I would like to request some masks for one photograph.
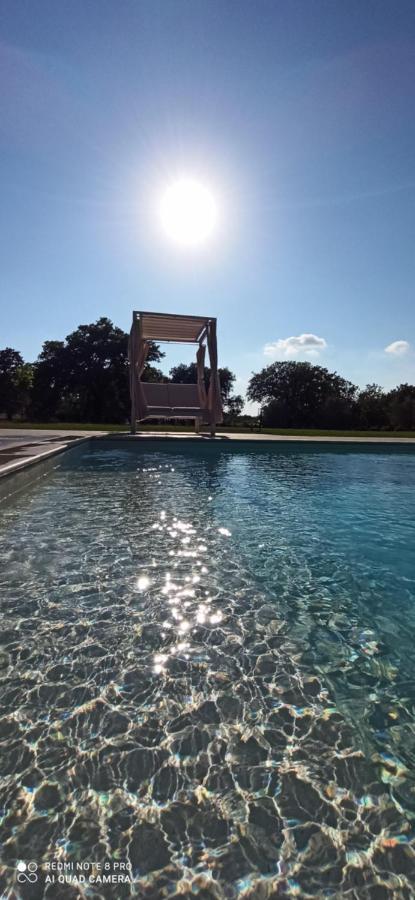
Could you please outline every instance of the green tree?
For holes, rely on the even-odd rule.
[[[170,369],[170,381],[174,383],[183,383],[181,384],[197,383],[197,367],[195,362],[188,364],[180,364]],[[231,393],[232,387],[237,377],[226,367],[218,369],[221,391],[222,402],[224,406],[228,403]],[[210,367],[204,367],[204,376],[207,391],[210,379]]]
[[[129,417],[129,392],[128,335],[116,326],[107,317],[101,317],[97,322],[80,326],[63,341],[46,341],[35,365],[33,392],[33,411],[37,418],[57,418],[65,420],[100,422],[123,422]],[[163,374],[149,363],[159,361],[163,355],[156,344],[151,341],[144,378],[148,375],[149,380],[161,380]]]
[[[16,373],[16,383],[18,403],[18,413],[21,418],[25,419],[29,416],[31,405],[34,369],[33,365],[29,363],[23,363]]]
[[[344,379],[335,372],[331,373],[325,368],[306,362],[284,361],[275,363],[252,375],[248,387],[247,395],[249,400],[260,403],[263,407],[263,421],[265,425],[293,427],[348,427],[352,424],[355,411],[356,386]]]
[[[12,348],[8,347],[0,351],[0,411],[5,412],[10,421],[16,413],[24,414],[29,398],[31,383],[31,368],[29,364],[25,364],[20,353]]]
[[[34,367],[32,397],[32,415],[36,418],[46,420],[57,418],[65,396],[65,390],[68,380],[67,364],[68,360],[63,341],[45,341]]]
[[[389,421],[392,428],[398,430],[415,430],[415,386],[406,383],[400,385],[393,390],[389,392],[386,399]]]
[[[224,418],[225,420],[225,424],[234,424],[241,416],[244,405],[244,398],[240,395],[231,395],[228,399],[226,405],[226,410]]]
[[[387,406],[387,398],[382,388],[376,383],[366,384],[364,389],[359,392],[357,399],[357,419],[359,426],[364,429],[380,429],[388,426],[389,422]]]

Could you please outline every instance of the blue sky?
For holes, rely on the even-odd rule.
[[[388,388],[401,381],[415,381],[414,287],[415,279],[415,6],[412,0],[231,0],[0,0],[1,297],[0,346],[11,345],[32,361],[46,339],[61,339],[79,324],[107,314],[119,327],[129,328],[132,308],[217,315],[220,360],[238,374],[237,390],[244,391],[250,373],[275,359],[296,358],[321,362],[361,385],[374,380]],[[183,173],[208,184],[218,202],[222,223],[215,240],[195,253],[174,249],[157,228],[156,201],[164,185]],[[191,356],[188,350],[170,348],[166,365]]]

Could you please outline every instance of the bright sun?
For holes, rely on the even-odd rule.
[[[218,215],[216,203],[209,189],[199,182],[190,178],[183,178],[174,182],[166,189],[161,198],[159,213],[163,229],[166,235],[176,243],[184,247],[193,247],[206,243],[213,234],[217,224]]]

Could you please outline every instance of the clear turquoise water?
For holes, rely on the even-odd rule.
[[[0,517],[0,559],[3,626],[1,636],[2,853],[6,896],[78,897],[75,887],[16,885],[16,861],[127,861],[133,883],[84,889],[90,897],[282,898],[289,897],[407,898],[414,896],[415,734],[415,455],[412,451],[273,446],[161,443],[130,446],[112,441],[74,449],[59,459],[58,467],[4,505]]]

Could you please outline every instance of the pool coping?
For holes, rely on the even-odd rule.
[[[46,441],[37,445],[23,444],[11,448],[14,452],[15,460],[6,462],[2,465],[1,460],[2,458],[0,453],[0,479],[3,480],[29,468],[37,464],[59,455],[65,452],[72,447],[77,446],[90,440],[90,436],[85,437],[64,439],[60,441],[53,439],[50,442]],[[4,451],[5,456],[8,451]]]
[[[207,433],[200,434],[185,432],[143,432],[134,435],[123,432],[107,432],[100,435],[106,439],[119,439],[132,441],[149,440],[191,440],[200,442],[223,443],[242,442],[253,443],[327,443],[388,444],[407,444],[415,446],[415,438],[401,437],[357,437],[322,435],[295,435],[256,433],[251,434],[247,433],[220,432],[213,437]]]

